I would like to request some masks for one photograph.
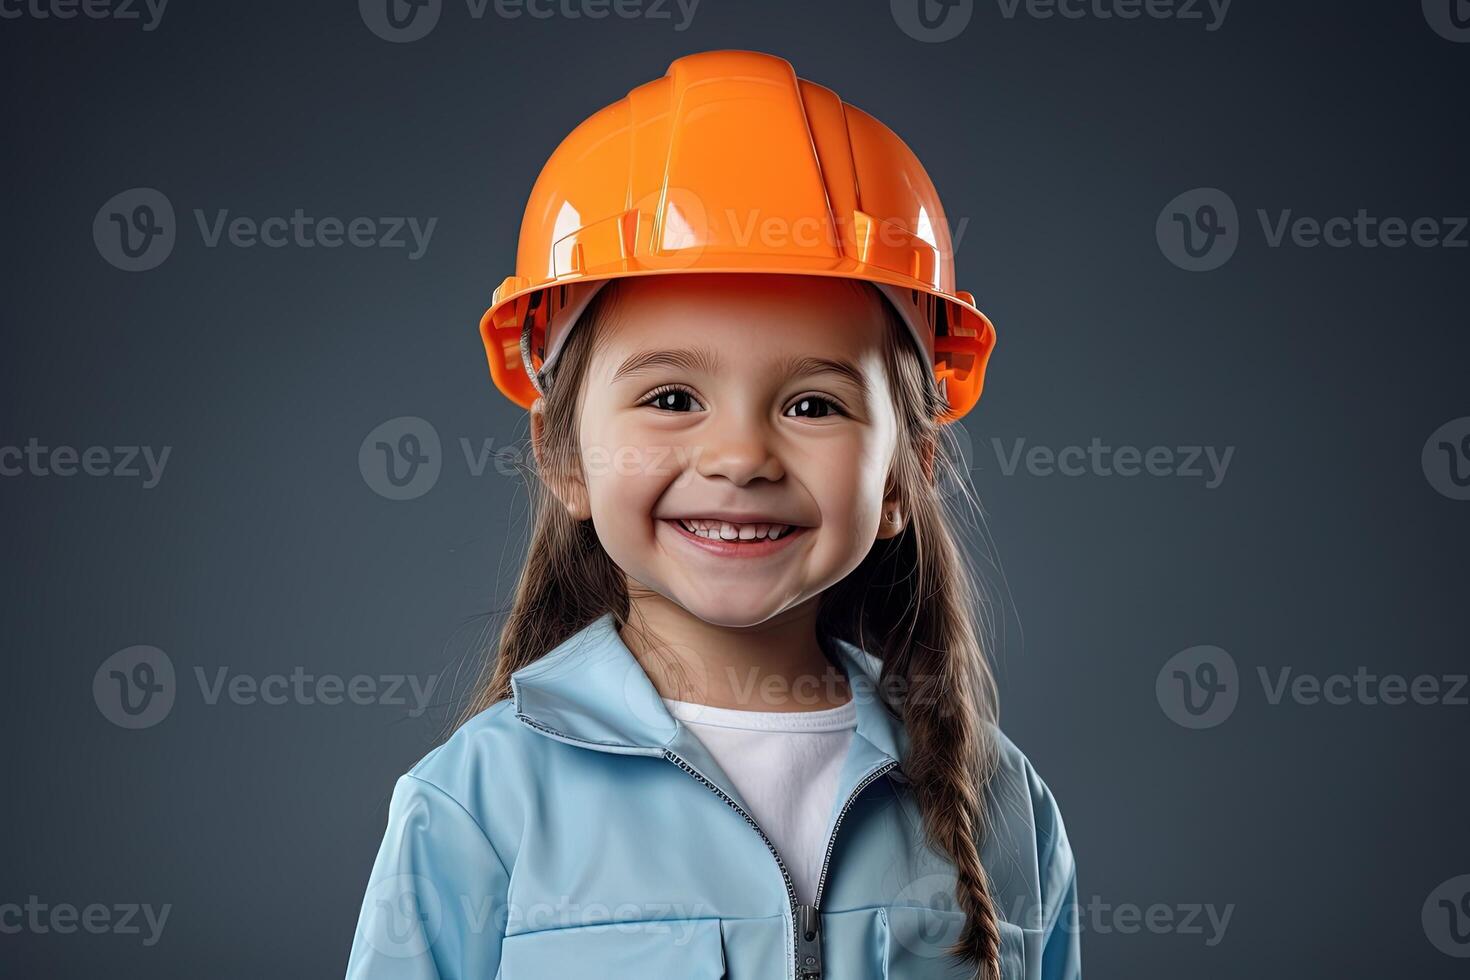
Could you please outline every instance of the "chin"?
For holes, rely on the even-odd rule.
[[[790,603],[767,594],[759,595],[743,595],[737,590],[729,590],[717,596],[695,597],[684,595],[676,595],[669,597],[689,613],[709,624],[727,628],[740,628],[756,626],[774,617],[789,607]]]

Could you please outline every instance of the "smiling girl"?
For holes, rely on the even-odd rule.
[[[910,150],[888,128],[768,54],[717,50],[676,59],[667,73],[589,118],[561,143],[534,186],[522,228],[517,273],[503,281],[481,326],[496,386],[528,411],[540,490],[525,564],[500,641],[458,731],[398,781],[351,953],[348,978],[881,978],[978,977],[1008,980],[1078,980],[1075,862],[1054,797],[1020,751],[995,727],[994,686],[979,643],[979,593],[939,483],[956,476],[944,430],[975,406],[995,334],[968,294],[954,290],[952,245],[934,186]]]

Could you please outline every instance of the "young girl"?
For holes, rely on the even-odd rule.
[[[748,50],[693,54],[582,123],[553,154],[533,189],[521,233],[517,274],[503,281],[481,326],[496,385],[529,413],[541,493],[525,566],[495,655],[457,732],[398,781],[348,965],[348,978],[547,978],[788,980],[959,977],[1072,980],[1080,977],[1074,860],[1054,798],[1020,751],[994,726],[993,685],[978,641],[977,591],[938,484],[953,471],[942,428],[975,405],[995,333],[969,294],[954,290],[951,240],[934,186],[907,146],[880,122],[795,74],[785,60]]]

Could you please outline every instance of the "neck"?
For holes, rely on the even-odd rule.
[[[619,634],[662,697],[717,707],[759,711],[809,711],[840,706],[851,699],[843,669],[828,660],[817,638],[817,598],[753,626],[731,627],[708,623],[657,593],[634,595],[628,624]]]

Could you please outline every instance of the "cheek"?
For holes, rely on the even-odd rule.
[[[606,528],[611,533],[626,536],[646,524],[664,490],[676,475],[673,461],[665,446],[655,445],[639,434],[601,430],[586,432],[582,448],[582,466],[588,489],[592,511],[600,529]]]
[[[798,464],[802,482],[817,501],[823,516],[823,522],[834,530],[841,529],[863,536],[877,528],[891,451],[876,444],[877,439],[854,437],[835,439],[800,455]]]

